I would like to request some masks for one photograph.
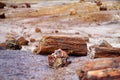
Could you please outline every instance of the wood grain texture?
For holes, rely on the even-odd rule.
[[[37,54],[50,54],[54,52],[54,50],[56,50],[60,48],[61,49],[67,52],[67,54],[73,55],[77,55],[82,56],[80,55],[84,56],[87,55],[87,45],[85,40],[80,37],[74,37],[60,36],[44,36],[41,40],[40,42],[37,50]]]

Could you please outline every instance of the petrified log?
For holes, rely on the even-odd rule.
[[[99,47],[95,47],[95,58],[99,58],[108,57],[116,57],[120,56],[120,48],[113,48]]]
[[[120,79],[120,57],[116,58],[108,58],[104,59],[106,58],[100,59],[96,59],[92,61],[88,62],[86,62],[78,71],[77,69],[77,73],[78,75],[80,80],[115,80],[113,79],[118,80]]]
[[[94,59],[93,61],[89,61],[84,64],[81,68],[81,70],[86,71],[96,70],[110,68],[116,68],[120,67],[120,57],[116,57],[118,58],[108,58]]]
[[[10,7],[15,9],[19,7],[18,6],[13,4],[11,5],[10,6]]]
[[[85,56],[87,53],[87,45],[85,40],[80,37],[75,37],[61,36],[44,36],[41,40],[38,47],[35,51],[37,54],[50,54],[54,52],[54,50],[59,49],[59,48],[67,52],[67,54],[74,55]]]
[[[112,57],[116,57],[120,56],[120,48],[116,48],[111,46],[107,41],[103,40],[99,45],[93,45],[89,47],[89,55],[87,56],[91,56],[91,55],[95,57],[93,58],[99,58]]]
[[[89,80],[119,80],[120,78],[120,68],[109,68],[105,69],[102,69],[98,70],[88,71],[87,75],[88,79]]]
[[[102,11],[107,11],[107,7],[103,6],[100,6],[99,10]]]

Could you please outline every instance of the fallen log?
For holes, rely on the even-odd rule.
[[[82,66],[81,68],[76,71],[79,77],[79,80],[112,80],[110,79],[115,80],[113,79],[118,80],[120,79],[120,57],[117,58],[108,58],[96,59],[92,61],[87,62],[83,65]]]
[[[120,48],[113,48],[99,47],[95,47],[95,58],[99,58],[108,57],[116,57],[120,56]]]
[[[119,80],[120,78],[120,69],[118,68],[108,68],[106,69],[102,69],[98,70],[88,71],[87,76],[88,80],[112,80],[110,79],[115,80]]]
[[[86,56],[87,54],[87,45],[85,40],[80,37],[75,37],[61,36],[44,36],[40,41],[39,45],[35,50],[36,54],[50,54],[54,52],[55,50],[60,48],[61,49],[65,51],[66,53],[67,51],[67,54],[73,55],[78,56],[76,55],[82,56]]]
[[[93,45],[89,47],[89,52],[88,56],[91,56],[95,58],[99,58],[112,57],[116,57],[120,56],[120,48],[116,48],[111,46],[107,41],[103,40],[99,45]]]

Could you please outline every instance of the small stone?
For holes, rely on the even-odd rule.
[[[54,33],[54,31],[51,31],[51,33]]]
[[[42,31],[38,28],[36,28],[35,31],[37,33],[41,32]]]
[[[29,8],[31,7],[30,3],[25,3],[26,7]]]
[[[0,3],[0,9],[2,9],[7,5],[5,3],[1,2]]]
[[[107,7],[103,6],[102,5],[99,9],[101,10],[99,11],[107,11]]]
[[[29,41],[28,41],[23,37],[21,37],[17,40],[20,45],[28,45]]]
[[[55,33],[58,33],[60,31],[56,30],[55,29]]]
[[[6,48],[6,43],[0,43],[0,50],[5,50]]]
[[[75,32],[75,34],[79,35],[80,33],[79,32]]]
[[[0,14],[0,19],[5,19],[5,13],[1,13],[3,14]]]
[[[90,34],[88,34],[88,37],[92,37],[92,35]]]
[[[36,40],[32,38],[30,38],[30,42],[35,42]]]
[[[10,7],[15,9],[19,7],[16,5],[10,5]]]
[[[97,6],[101,6],[102,5],[102,1],[100,0],[95,0],[95,2]]]
[[[77,13],[77,11],[75,9],[71,11],[70,14],[71,15],[76,15]]]
[[[114,47],[113,47],[106,41],[104,40],[100,42],[100,44],[93,45],[89,47],[89,55],[93,55],[92,56],[94,55],[95,58],[110,58],[119,57],[120,56],[119,52],[120,54],[120,48]]]
[[[32,35],[28,34],[25,36],[29,37]]]

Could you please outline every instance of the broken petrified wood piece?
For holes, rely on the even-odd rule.
[[[77,70],[77,73],[79,77],[79,80],[119,80],[120,78],[120,57],[116,58],[108,58],[104,59],[106,58],[100,59],[96,59],[93,61],[87,62],[79,69],[81,70]]]
[[[20,45],[28,45],[29,41],[28,41],[23,37],[21,37],[17,40]]]
[[[88,76],[88,80],[97,80],[95,79],[100,80],[112,80],[110,79],[115,80],[119,80],[120,78],[120,68],[106,68],[108,69],[103,69],[91,71],[88,71],[87,76]]]
[[[5,19],[6,17],[5,18],[5,13],[1,13],[3,14],[0,14],[0,19]]]
[[[119,57],[120,55],[120,48],[113,48],[99,47],[95,47],[95,58],[99,58],[108,57]]]
[[[15,38],[11,38],[7,39],[5,43],[6,45],[6,49],[15,50],[20,50],[22,47],[21,46]]]
[[[55,51],[55,52],[50,55],[48,55],[48,58],[49,66],[53,68],[57,68],[66,66],[71,63],[71,61],[67,61],[68,57],[67,53],[64,51],[60,49],[56,50]]]
[[[94,55],[95,58],[99,58],[110,57],[116,57],[120,56],[120,48],[116,48],[111,46],[107,41],[103,40],[99,45],[94,45],[89,47],[89,55],[91,58],[91,55]]]
[[[54,52],[55,50],[60,48],[61,49],[65,51],[66,53],[67,51],[67,54],[73,55],[78,56],[76,55],[82,56],[86,56],[87,54],[87,45],[85,40],[80,37],[75,37],[61,36],[44,36],[41,40],[38,47],[36,48],[35,52],[38,54],[50,54]]]

